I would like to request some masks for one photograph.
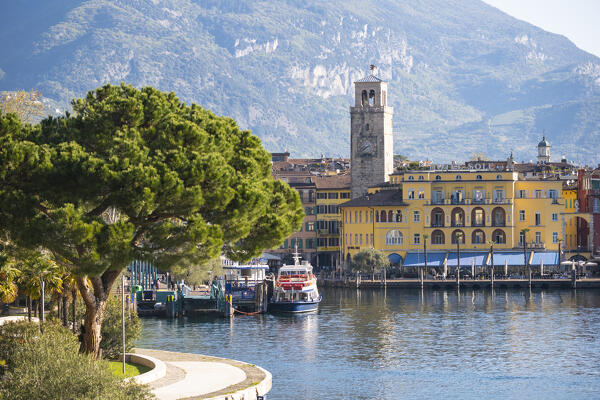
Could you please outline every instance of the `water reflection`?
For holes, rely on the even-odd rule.
[[[411,291],[385,290],[322,289],[324,299],[318,313],[303,315],[263,315],[251,317],[219,318],[186,318],[174,321],[157,319],[144,320],[143,338],[138,345],[174,351],[194,352],[238,359],[263,366],[273,373],[274,385],[268,399],[300,398],[305,399],[380,399],[445,397],[456,398],[500,397],[571,398],[597,397],[600,392],[600,368],[597,363],[600,353],[597,336],[600,326],[600,294],[593,291],[541,291],[497,289],[494,293],[488,290]]]

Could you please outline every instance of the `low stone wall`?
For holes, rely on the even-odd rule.
[[[6,317],[0,317],[0,325],[4,324],[4,323],[20,321],[27,321],[29,317],[25,316],[8,316]],[[33,317],[31,318],[32,322],[39,322],[39,318]]]
[[[145,373],[129,378],[125,378],[128,380],[134,379],[133,380],[140,384],[146,384],[158,380],[166,375],[166,364],[162,361],[153,357],[145,355],[133,353],[126,353],[126,362],[138,364],[151,368],[151,370]],[[118,361],[122,361],[122,356],[121,354]]]

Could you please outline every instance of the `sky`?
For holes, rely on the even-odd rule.
[[[482,0],[485,2],[518,19],[526,21],[547,31],[565,36],[581,49],[600,57],[600,0]]]

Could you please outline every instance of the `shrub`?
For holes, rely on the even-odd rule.
[[[0,399],[26,400],[24,399],[68,400],[84,399],[103,400],[150,399],[154,397],[146,387],[130,382],[124,382],[112,374],[105,361],[94,361],[90,356],[79,354],[79,343],[73,334],[56,324],[47,324],[42,335],[35,324],[23,322],[14,324],[7,324],[7,330],[3,329],[2,335],[4,343],[4,332],[11,333],[7,341],[17,343],[13,351],[5,351],[9,356],[8,371],[0,382]]]
[[[102,340],[100,346],[103,352],[103,357],[112,359],[117,358],[122,351],[122,310],[121,299],[110,295],[106,308],[104,319],[101,330]],[[141,322],[136,312],[128,312],[126,309],[125,314],[126,350],[128,353],[134,346],[135,341],[141,336]]]

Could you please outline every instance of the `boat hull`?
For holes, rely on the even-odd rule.
[[[314,311],[318,309],[318,306],[321,300],[320,296],[319,299],[314,301],[304,301],[270,302],[268,306],[268,311],[278,313],[301,313]]]

